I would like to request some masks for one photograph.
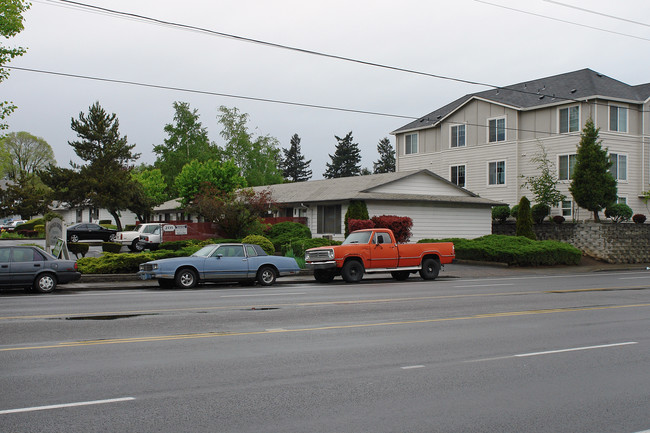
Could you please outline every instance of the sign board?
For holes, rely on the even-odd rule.
[[[65,242],[62,238],[57,238],[55,243],[53,247],[51,252],[54,257],[59,258],[65,246]]]
[[[175,234],[178,235],[187,235],[188,231],[187,229],[187,225],[177,225],[175,230]]]
[[[176,231],[175,230],[175,226],[171,224],[167,224],[163,226],[163,231],[168,232]]]

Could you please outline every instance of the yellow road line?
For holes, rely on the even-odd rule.
[[[650,303],[643,304],[633,304],[613,306],[601,306],[589,307],[545,309],[479,314],[468,316],[402,321],[357,324],[351,325],[337,325],[307,328],[287,329],[276,329],[259,331],[237,332],[222,332],[156,336],[113,339],[70,342],[64,342],[54,345],[8,348],[0,349],[0,352],[27,350],[47,349],[101,345],[135,343],[163,341],[239,336],[273,334],[299,332],[325,331],[403,325],[481,319],[547,314],[628,308],[650,307]]]

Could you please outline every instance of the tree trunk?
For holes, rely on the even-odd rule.
[[[109,212],[113,217],[115,221],[117,228],[117,232],[122,231],[122,227],[121,223],[120,218],[117,211],[113,210],[109,210]]]
[[[596,222],[600,222],[599,213],[599,211],[598,210],[594,210],[593,213],[594,217],[594,221]]]

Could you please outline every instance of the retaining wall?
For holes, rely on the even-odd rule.
[[[622,224],[586,222],[582,223],[571,223],[555,224],[547,221],[547,223],[532,226],[538,240],[556,240],[568,243],[576,247],[589,256],[612,263],[650,263],[650,224],[620,223]],[[515,235],[516,228],[514,223],[499,224],[495,223],[492,228],[492,234]]]

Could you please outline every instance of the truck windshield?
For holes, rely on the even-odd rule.
[[[365,244],[369,242],[372,232],[368,231],[369,232],[356,232],[349,235],[342,244],[344,245],[349,244]]]

